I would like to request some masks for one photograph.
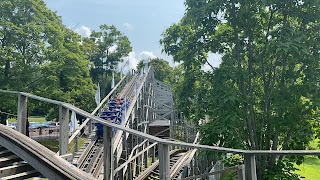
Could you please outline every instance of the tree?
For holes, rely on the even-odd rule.
[[[5,0],[0,2],[0,44],[1,42],[0,51],[1,58],[0,65],[0,88],[4,89],[28,92],[49,98],[68,102],[87,110],[92,110],[94,103],[94,85],[91,80],[88,67],[91,64],[86,55],[86,51],[82,51],[80,36],[64,26],[60,18],[56,14],[47,8],[43,0]],[[0,95],[0,108],[1,112],[8,112],[15,115],[17,111],[16,95]],[[49,106],[44,103],[28,100],[28,112],[33,112],[36,103],[38,109],[41,105],[45,109],[50,109],[52,105]],[[7,115],[1,113],[1,123],[5,122]]]
[[[107,83],[105,83],[107,79],[108,74],[110,75],[113,70],[121,60],[121,58],[126,57],[132,50],[132,46],[131,48],[130,42],[127,37],[122,34],[114,25],[108,26],[104,24],[100,26],[100,31],[93,31],[90,37],[91,41],[95,42],[98,47],[94,49],[94,53],[89,54],[90,61],[95,65],[91,68],[90,72],[93,82],[96,83],[100,82],[103,97],[105,94],[106,96]]]
[[[80,41],[81,37],[77,34],[71,30],[63,27],[62,31],[59,48],[47,48],[49,49],[46,54],[46,58],[51,61],[50,63],[44,64],[41,71],[42,77],[34,86],[36,86],[35,93],[40,95],[46,97],[70,103],[87,111],[92,110],[95,104],[94,102],[94,98],[96,86],[92,82],[90,75],[88,66],[90,65],[90,62],[85,54],[81,49]]]
[[[184,70],[183,84],[180,84],[179,99],[185,107],[180,107],[187,115],[196,121],[206,114],[210,115],[210,123],[201,127],[202,138],[201,142],[205,144],[216,144],[226,147],[258,150],[305,149],[314,134],[316,113],[319,108],[319,80],[320,76],[319,47],[319,3],[314,1],[296,1],[292,0],[280,1],[226,1],[218,0],[204,1],[186,0],[186,13],[179,23],[173,25],[164,32],[161,42],[164,46],[164,51],[173,56],[175,61],[182,62]],[[270,176],[286,176],[290,178],[297,177],[289,171],[284,173],[283,169],[291,169],[290,162],[284,164],[284,168],[279,168],[284,161],[283,157],[273,157],[259,156],[257,161],[258,179],[266,179]],[[223,54],[222,62],[219,68],[212,67],[206,57],[209,52]],[[213,70],[204,73],[200,67],[205,64],[209,64]],[[286,157],[297,162],[301,162],[301,157]]]
[[[169,62],[159,58],[153,58],[155,59],[151,59],[149,63],[149,66],[153,66],[152,67],[154,71],[154,75],[156,79],[167,83],[171,84],[171,83],[173,79],[173,69],[169,64]],[[144,60],[140,60],[137,66],[138,71],[145,67]]]
[[[45,50],[46,43],[51,43],[57,34],[56,29],[61,21],[56,14],[47,9],[43,1],[39,0],[32,0],[28,1],[24,0],[4,0],[0,2],[0,54],[1,58],[0,63],[0,88],[5,89],[21,91],[28,91],[29,85],[37,78],[40,66],[45,61],[43,53]],[[15,108],[16,103],[12,103],[7,97],[16,98],[16,96],[6,95],[2,98],[0,109],[2,111],[16,114]],[[5,123],[7,116],[3,115],[1,119],[1,123]]]

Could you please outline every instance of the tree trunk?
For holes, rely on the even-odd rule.
[[[5,81],[7,81],[9,76],[10,62],[9,60],[6,60],[5,69],[4,73]]]

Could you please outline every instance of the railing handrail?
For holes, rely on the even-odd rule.
[[[30,98],[55,104],[60,105],[81,115],[85,117],[96,121],[107,126],[135,135],[142,138],[147,139],[152,142],[156,142],[169,145],[178,146],[189,148],[193,148],[203,150],[214,151],[228,153],[238,154],[259,155],[320,155],[320,150],[246,150],[227,148],[215,146],[203,145],[194,144],[179,142],[175,142],[163,139],[132,129],[116,124],[106,121],[83,110],[72,105],[68,103],[53,100],[34,95],[28,93],[20,92],[5,90],[0,90],[0,92],[13,93],[19,93]],[[134,105],[137,100],[135,97],[134,100],[130,103],[130,107],[128,108],[129,112],[130,112],[126,118],[129,118],[129,114],[132,112]],[[147,77],[148,73],[147,73],[143,80],[138,89],[138,94],[139,93]],[[151,66],[149,69],[150,70]]]

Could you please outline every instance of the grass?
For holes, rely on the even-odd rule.
[[[46,121],[44,117],[38,116],[32,116],[28,117],[29,122],[37,122],[42,123]],[[17,119],[15,118],[9,118],[8,120],[9,124],[11,122],[17,122]]]
[[[312,156],[306,156],[304,162],[300,165],[295,165],[296,168],[301,169],[294,172],[300,175],[303,179],[303,177],[308,180],[319,180],[320,174],[320,160],[318,157]]]
[[[41,144],[49,149],[54,152],[58,152],[59,148],[59,139],[49,139],[47,140],[43,140],[37,141]],[[79,149],[83,146],[84,142],[88,139],[86,137],[82,137],[78,139],[78,149]],[[74,151],[74,141],[72,141],[69,145],[69,153],[73,153]]]
[[[300,165],[295,165],[296,168],[301,169],[296,171],[294,172],[307,180],[318,180],[320,177],[320,160],[318,157],[314,156],[305,156],[304,162]],[[310,148],[309,149],[319,150],[318,144],[319,140],[320,139],[316,139],[309,144]]]
[[[237,170],[231,170],[233,171],[229,171],[224,173],[223,174],[220,178],[220,180],[237,180]]]

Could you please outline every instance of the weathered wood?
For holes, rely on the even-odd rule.
[[[105,126],[103,128],[103,135],[104,151],[104,179],[107,180],[112,180],[113,178],[113,166],[112,149],[112,133],[113,131],[111,127]]]
[[[170,165],[169,150],[169,146],[166,144],[160,144],[158,145],[159,151],[158,150],[159,158],[159,167],[160,179],[163,180],[169,180],[170,178]]]
[[[69,151],[68,146],[69,128],[69,109],[66,108],[60,105],[59,108],[59,129],[60,127],[59,134],[59,154],[60,156],[68,153]]]
[[[251,155],[245,154],[244,156],[245,172],[245,179],[256,180],[257,180],[256,169],[256,164],[255,155],[249,154]]]
[[[26,135],[27,129],[27,120],[28,116],[27,115],[27,101],[28,97],[23,95],[24,94],[20,93],[18,95],[18,105],[17,122],[17,126],[18,132],[22,133],[22,134]]]

